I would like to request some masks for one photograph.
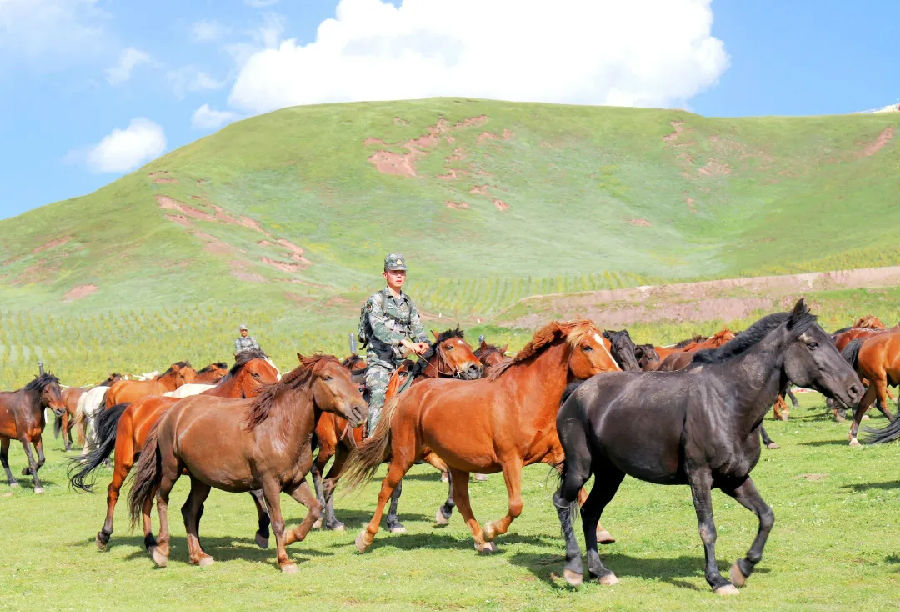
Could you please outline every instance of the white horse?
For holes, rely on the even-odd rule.
[[[212,384],[194,383],[187,384],[184,384],[173,391],[162,393],[166,397],[183,398],[201,393],[217,386]]]
[[[95,416],[104,408],[106,395],[110,387],[102,386],[98,386],[84,392],[79,399],[77,406],[75,420],[76,425],[83,424],[85,439],[85,443],[81,454],[85,454],[95,447],[98,442],[95,425]]]

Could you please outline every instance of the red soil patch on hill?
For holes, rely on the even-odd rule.
[[[285,272],[297,272],[306,267],[299,263],[293,262],[285,262],[276,260],[266,257],[262,257],[260,262]]]
[[[447,200],[445,203],[446,207],[453,209],[469,209],[469,204],[465,202],[456,202]]]
[[[479,185],[472,187],[469,191],[470,194],[482,195],[487,194],[488,189],[489,185],[483,184],[485,185]]]
[[[493,202],[494,206],[501,212],[505,211],[509,209],[509,204],[508,204],[503,201],[498,199],[494,199]]]
[[[884,129],[875,140],[866,145],[860,155],[863,156],[868,157],[873,155],[883,148],[887,143],[891,141],[894,135],[895,128],[891,126]]]
[[[32,253],[35,254],[40,252],[46,250],[65,244],[71,240],[71,235],[51,240],[32,250]]]
[[[291,259],[307,266],[312,263],[303,255],[305,249],[285,239],[281,238],[276,240],[277,244],[289,250]]]
[[[651,223],[647,220],[642,218],[632,218],[628,220],[628,223],[635,226],[644,227],[650,227]]]
[[[76,286],[63,295],[63,301],[70,302],[83,298],[95,292],[98,288],[96,285],[90,284]]]

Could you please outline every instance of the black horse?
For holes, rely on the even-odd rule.
[[[601,562],[597,551],[596,524],[626,474],[656,484],[690,484],[706,560],[705,573],[708,583],[718,594],[733,593],[744,583],[762,557],[763,548],[774,521],[774,514],[758,493],[749,474],[760,457],[759,425],[787,379],[854,404],[862,395],[862,386],[854,371],[840,355],[801,299],[790,313],[774,313],[763,318],[723,347],[697,352],[694,368],[668,373],[606,373],[595,376],[580,387],[561,408],[556,422],[565,457],[561,486],[554,498],[566,543],[565,577],[572,585],[581,583],[583,570],[580,548],[572,530],[572,514],[578,491],[593,473],[596,482],[581,510],[590,574],[606,585],[619,581]],[[731,569],[731,583],[717,569],[714,548],[716,537],[711,500],[711,488],[718,487],[758,516],[758,533],[746,557],[737,561]]]
[[[28,461],[29,467],[23,470],[23,475],[32,474],[34,486],[34,493],[43,493],[43,488],[38,477],[38,471],[45,461],[42,440],[42,433],[45,425],[44,408],[50,408],[58,416],[62,415],[65,408],[58,379],[50,373],[42,373],[23,388],[12,392],[0,392],[0,461],[6,474],[9,486],[14,487],[19,485],[9,468],[8,451],[11,439],[18,439],[23,445]],[[33,445],[37,454],[37,461],[33,456],[30,445]]]
[[[603,330],[603,337],[609,340],[612,348],[610,352],[620,368],[624,371],[640,371],[641,369],[636,358],[635,353],[636,347],[627,330],[627,328],[619,331],[611,330]]]

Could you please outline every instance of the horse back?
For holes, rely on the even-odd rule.
[[[883,333],[865,339],[861,344],[857,353],[858,371],[861,376],[868,378],[878,377],[882,372],[890,385],[900,384],[900,331],[896,328],[891,328]]]

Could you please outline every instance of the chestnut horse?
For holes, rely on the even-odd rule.
[[[375,512],[367,527],[356,537],[356,546],[361,553],[370,546],[378,530],[384,507],[394,488],[413,464],[430,448],[448,464],[452,477],[454,498],[473,536],[476,550],[487,553],[496,551],[493,541],[497,535],[504,533],[522,510],[521,473],[523,466],[538,462],[559,464],[563,458],[554,423],[560,400],[568,382],[574,379],[587,379],[599,372],[619,369],[606,347],[600,331],[590,320],[568,322],[553,322],[540,329],[533,338],[514,358],[495,368],[489,378],[466,382],[450,379],[433,379],[421,382],[389,400],[373,436],[351,455],[348,466],[349,480],[353,488],[374,474],[381,462],[391,456],[387,475],[382,484]],[[508,512],[505,517],[482,528],[473,516],[468,495],[468,476],[470,472],[495,473],[502,470],[508,493]]]
[[[113,530],[114,510],[118,500],[120,490],[133,465],[143,448],[150,429],[169,408],[178,402],[180,398],[157,396],[147,396],[129,404],[120,404],[98,414],[95,428],[100,442],[94,450],[72,461],[69,471],[70,483],[74,488],[92,492],[94,482],[86,482],[86,478],[114,452],[113,478],[107,488],[107,512],[105,521],[96,538],[96,544],[101,551],[105,551]],[[247,350],[239,353],[233,366],[217,386],[205,392],[206,395],[225,398],[251,398],[257,396],[263,384],[277,383],[277,370],[269,364],[264,353],[257,350]],[[255,496],[258,514],[257,544],[264,548],[268,538],[268,517]],[[150,532],[150,524],[144,524],[145,538]]]
[[[55,418],[54,423],[54,435],[58,437],[62,432],[65,452],[70,452],[73,442],[71,431],[78,425],[77,439],[79,444],[84,445],[85,441],[85,425],[83,419],[78,420],[78,406],[79,400],[84,393],[90,389],[98,387],[109,387],[112,383],[122,379],[122,375],[118,373],[111,373],[105,380],[94,387],[67,387],[62,389],[62,397],[67,409],[62,415]]]
[[[323,413],[319,419],[316,429],[319,450],[312,468],[314,486],[319,501],[324,507],[323,517],[315,526],[325,525],[328,530],[343,530],[345,525],[336,518],[333,506],[333,492],[342,473],[344,464],[350,452],[363,441],[363,428],[350,429],[346,420],[335,414]],[[438,333],[432,331],[435,340],[420,361],[410,366],[414,384],[427,378],[450,377],[469,379],[480,377],[482,369],[481,363],[465,340],[463,331],[458,328]],[[397,517],[397,504],[402,487],[397,487],[388,514],[388,524],[396,531],[403,529]],[[352,377],[364,384],[365,372],[359,364],[365,360],[351,362],[353,355],[342,363],[350,369]],[[452,487],[447,500],[439,512],[445,519],[451,515],[453,506]],[[425,459],[440,471],[446,473],[446,467],[440,459],[430,454]],[[324,467],[333,456],[334,462],[323,480]]]
[[[868,388],[856,408],[849,436],[851,446],[860,445],[857,436],[860,422],[864,414],[877,398],[880,409],[891,423],[895,417],[887,410],[887,387],[900,385],[900,329],[892,328],[885,333],[865,339],[858,338],[850,342],[845,349],[844,355],[849,354],[849,362],[861,378],[868,381]]]
[[[129,499],[132,521],[141,516],[148,522],[154,493],[157,498],[160,523],[159,541],[147,547],[158,567],[167,566],[169,552],[168,499],[175,482],[185,470],[191,479],[190,493],[182,510],[186,531],[190,563],[202,566],[212,564],[213,558],[202,549],[199,539],[199,525],[204,503],[212,487],[231,492],[245,492],[262,489],[277,543],[277,562],[283,572],[297,572],[296,566],[288,557],[285,548],[290,543],[303,540],[322,509],[304,478],[312,464],[311,440],[320,411],[341,413],[353,427],[360,426],[367,416],[367,406],[347,370],[332,356],[317,355],[307,358],[279,382],[265,387],[255,399],[224,399],[201,394],[185,398],[167,411],[150,432],[137,466],[135,480]],[[286,533],[280,503],[282,490],[310,509],[302,523]]]
[[[508,348],[508,343],[501,348],[486,342],[482,335],[479,339],[479,347],[474,351],[474,355],[477,357],[484,367],[483,375],[488,375],[490,371],[494,366],[498,365],[506,359],[506,352]]]
[[[42,433],[45,425],[44,408],[50,408],[58,417],[65,409],[58,379],[50,373],[43,373],[19,390],[10,392],[0,392],[0,459],[10,487],[18,487],[18,482],[10,470],[8,459],[8,452],[11,439],[17,439],[23,444],[29,467],[23,470],[23,475],[31,474],[33,478],[34,493],[43,493],[43,488],[38,476],[38,471],[45,461],[42,440]],[[32,444],[37,454],[37,461],[31,451]]]
[[[597,550],[595,525],[626,475],[656,484],[689,484],[705,555],[705,578],[712,589],[719,594],[735,594],[762,558],[764,545],[775,520],[772,511],[758,493],[749,474],[760,458],[758,426],[787,379],[853,403],[862,395],[862,386],[801,299],[790,313],[775,313],[762,318],[730,344],[696,354],[695,367],[671,373],[616,373],[599,375],[583,385],[563,404],[556,421],[565,457],[561,486],[553,498],[566,542],[565,579],[571,584],[581,584],[583,574],[582,555],[571,523],[578,492],[593,473],[594,486],[581,511],[590,575],[606,586],[619,581],[602,563]],[[759,529],[748,553],[731,567],[731,583],[720,574],[715,555],[716,529],[713,519],[711,489],[717,487],[757,515]]]
[[[120,380],[111,385],[106,395],[106,407],[110,408],[120,403],[130,403],[141,397],[156,395],[161,395],[166,392],[172,391],[184,384],[194,382],[196,372],[189,362],[178,362],[172,364],[166,371],[153,379],[144,381],[132,380]]]
[[[193,383],[210,384],[216,384],[229,373],[229,365],[224,362],[215,362],[208,365],[201,370],[197,371]]]

